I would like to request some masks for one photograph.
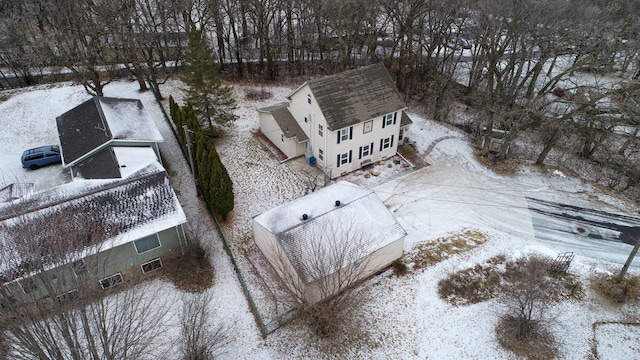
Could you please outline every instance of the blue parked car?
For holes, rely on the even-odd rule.
[[[55,145],[50,145],[29,149],[24,151],[21,159],[23,168],[28,168],[34,170],[47,165],[61,162],[61,157],[60,150],[59,146]]]

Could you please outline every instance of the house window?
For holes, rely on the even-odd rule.
[[[150,250],[160,247],[160,242],[158,237],[157,234],[155,234],[135,241],[134,242],[135,247],[138,254],[141,254]]]
[[[353,127],[348,127],[350,128],[345,128],[338,131],[337,142],[339,144],[343,141],[349,140],[352,139],[353,133]]]
[[[380,151],[387,149],[393,146],[393,144],[394,136],[392,135],[391,137],[385,138],[380,140]]]
[[[384,116],[383,117],[383,122],[382,126],[384,129],[387,125],[388,126],[392,125],[396,123],[396,113],[391,113]]]
[[[33,278],[29,277],[30,278],[25,278],[19,281],[20,284],[25,294],[30,294],[34,292],[38,289],[36,284]]]
[[[122,274],[118,273],[103,279],[99,281],[102,288],[105,289],[109,288],[112,286],[122,283],[123,281]]]
[[[281,134],[281,142],[284,142],[284,134]]]
[[[350,152],[339,154],[337,156],[337,167],[339,167],[346,164],[351,163],[352,159],[352,151],[348,151]]]
[[[322,124],[318,124],[318,134],[321,138],[323,135],[323,131],[324,129]]]
[[[308,104],[311,104],[311,96],[309,93],[307,99],[308,100]]]
[[[308,123],[308,117],[305,116],[304,118],[304,122],[307,123]]]
[[[157,258],[141,265],[141,269],[143,273],[147,273],[158,269],[162,267],[162,264],[160,258]]]
[[[359,154],[359,159],[361,159],[364,157],[370,156],[372,154],[373,150],[373,143],[369,143],[371,144],[365,145],[360,147]]]
[[[318,151],[318,156],[319,160],[323,161],[324,159],[324,154],[323,150],[319,148]]]
[[[77,298],[78,293],[76,288],[63,294],[57,295],[57,299],[59,303],[67,303],[72,301]]]
[[[76,275],[78,275],[83,274],[87,272],[87,266],[84,260],[85,259],[81,259],[77,261],[76,261],[71,264],[72,269]]]
[[[372,120],[365,122],[363,128],[363,133],[367,133],[372,131],[373,124],[373,120]]]
[[[403,139],[404,127],[400,127],[399,133],[399,137],[398,141],[402,141]]]

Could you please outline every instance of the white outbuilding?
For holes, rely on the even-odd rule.
[[[300,198],[269,210],[253,218],[253,230],[256,244],[285,284],[298,300],[302,302],[313,303],[337,294],[343,290],[387,267],[402,256],[406,232],[374,192],[345,181],[341,181]]]

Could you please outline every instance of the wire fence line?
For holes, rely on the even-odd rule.
[[[214,213],[210,204],[206,199],[203,199],[212,218],[216,225],[217,231],[223,243],[224,248],[231,260],[237,277],[241,285],[243,291],[248,301],[250,309],[262,334],[263,338],[274,331],[281,325],[279,321],[275,326],[272,324],[268,327],[266,326],[246,283],[236,260],[236,258],[226,238],[218,220]],[[149,82],[149,87],[152,91],[157,102],[163,114],[164,119],[168,124],[181,150],[182,154],[186,161],[188,166],[191,168],[191,164],[188,160],[188,153],[185,145],[180,142],[175,125],[163,105],[159,92],[151,82]],[[198,182],[196,178],[196,187]]]

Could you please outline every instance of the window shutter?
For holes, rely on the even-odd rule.
[[[357,159],[361,159],[362,157],[363,148],[364,147],[360,146],[359,151],[359,158]]]
[[[393,123],[395,126],[397,117],[397,112],[395,112],[394,115]]]
[[[394,135],[391,136],[390,147],[393,147]]]
[[[353,127],[350,127],[350,128],[349,132],[350,130],[349,139],[351,140],[353,136]]]
[[[374,145],[373,141],[370,145],[370,154],[368,155],[372,155],[373,153]]]
[[[340,144],[341,136],[341,132],[339,131],[337,131],[337,144]]]
[[[349,153],[349,160],[348,160],[350,164],[352,161],[352,150],[350,150]]]
[[[381,139],[380,142],[380,151],[382,151],[383,147],[382,149],[383,145],[383,140],[385,139]]]
[[[340,156],[338,153],[337,158],[337,162],[336,162],[338,169],[340,166]]]
[[[387,117],[383,116],[383,120],[382,127],[384,129],[386,125],[386,118]]]

